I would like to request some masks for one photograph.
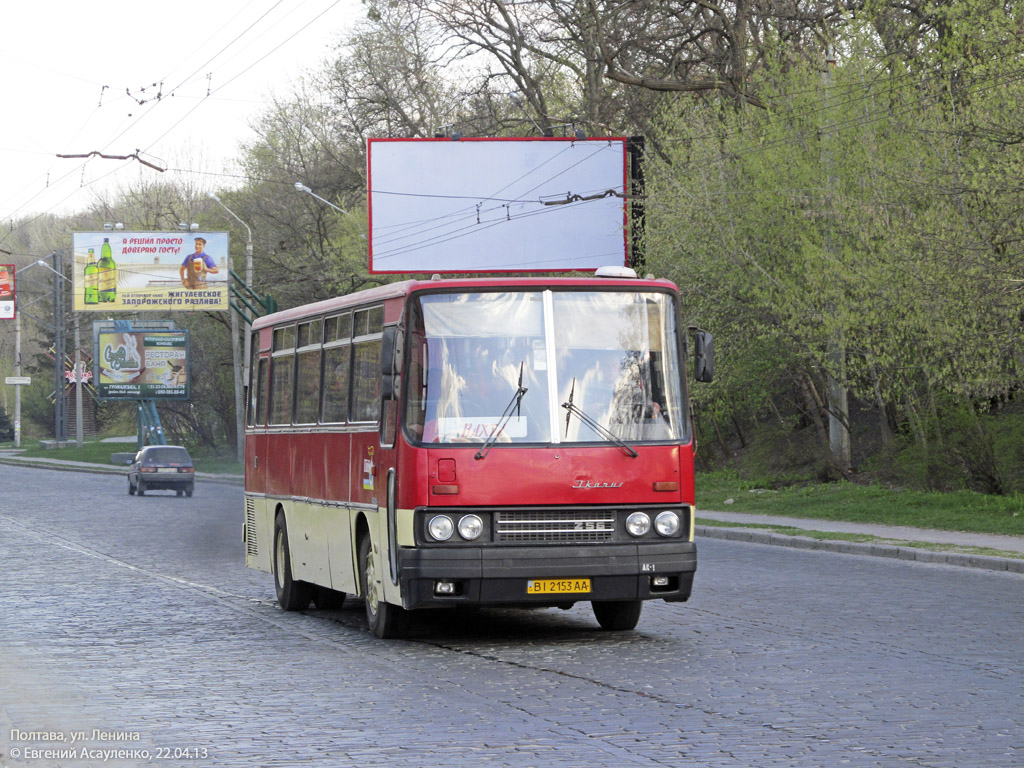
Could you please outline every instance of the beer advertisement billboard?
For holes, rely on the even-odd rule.
[[[14,265],[4,264],[0,264],[0,319],[13,319],[15,316],[15,274],[16,270]]]
[[[228,232],[133,232],[107,231],[102,232],[79,232],[73,234],[73,307],[75,311],[97,311],[106,313],[118,311],[164,311],[229,310],[229,283]]]
[[[144,330],[134,329],[130,331],[98,331],[95,335],[95,362],[94,379],[99,399],[190,399],[189,366],[189,330]]]

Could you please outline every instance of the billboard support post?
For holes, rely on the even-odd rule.
[[[639,135],[630,137],[627,141],[627,150],[630,161],[630,182],[631,188],[629,192],[630,208],[630,266],[640,275],[646,268],[646,259],[644,250],[646,185],[645,181],[644,166],[645,138]]]
[[[81,358],[79,314],[75,312],[74,319],[75,375],[76,435],[76,447],[83,448],[83,431],[82,394],[83,374]]]

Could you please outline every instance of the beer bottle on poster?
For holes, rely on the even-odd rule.
[[[88,260],[84,270],[84,302],[87,304],[97,304],[99,301],[98,277],[99,269],[96,261],[94,249],[90,248],[88,251]]]
[[[103,244],[101,248],[101,255],[98,265],[98,298],[100,302],[116,302],[117,275],[117,267],[112,255],[112,251],[108,238],[104,238]]]

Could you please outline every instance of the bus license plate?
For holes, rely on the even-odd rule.
[[[570,579],[527,580],[527,593],[532,595],[541,594],[566,594],[589,593],[591,589],[591,580],[586,578],[574,578]]]

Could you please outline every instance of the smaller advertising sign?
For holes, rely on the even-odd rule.
[[[13,319],[15,316],[15,274],[16,270],[14,265],[4,264],[0,266],[0,319]]]
[[[96,336],[94,381],[97,385],[98,396],[103,399],[190,399],[189,372],[189,332],[185,330],[133,330],[129,332],[98,332]]]
[[[165,311],[228,310],[229,277],[228,236],[225,232],[78,232],[73,235],[73,289],[75,311],[94,311],[106,313],[118,311]]]

